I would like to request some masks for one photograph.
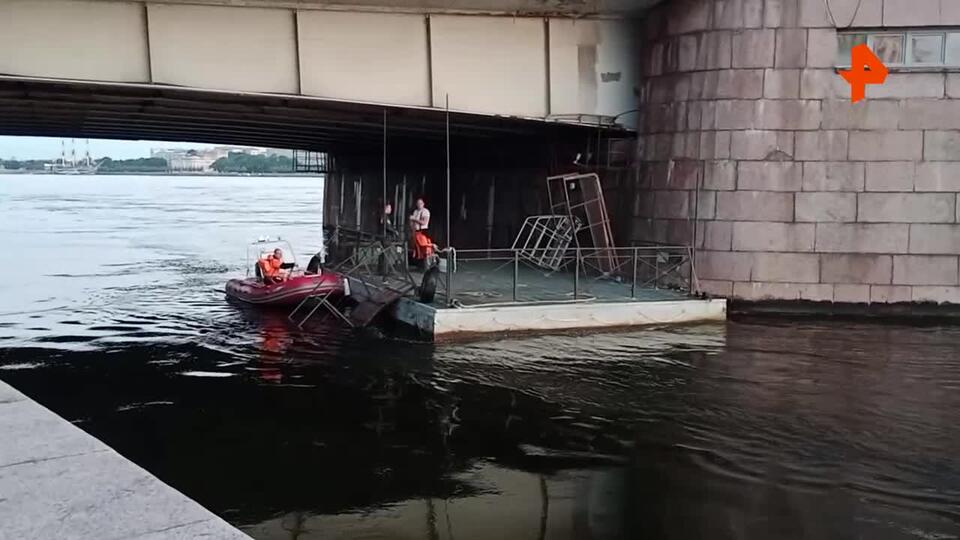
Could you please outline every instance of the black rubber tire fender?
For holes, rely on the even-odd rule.
[[[436,294],[439,273],[439,269],[437,266],[433,266],[424,273],[419,291],[419,296],[420,302],[429,304],[434,301]]]

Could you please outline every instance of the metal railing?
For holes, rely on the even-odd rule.
[[[451,306],[471,306],[491,304],[581,302],[595,300],[627,300],[665,298],[671,293],[688,293],[695,288],[696,274],[692,251],[689,246],[652,244],[629,247],[603,248],[570,247],[561,254],[554,269],[547,269],[532,262],[548,255],[556,258],[556,249],[552,247],[538,248],[522,247],[495,249],[456,249],[451,247],[440,250],[440,269],[436,304]],[[374,289],[373,283],[389,275],[415,289],[420,285],[421,277],[418,272],[411,274],[406,265],[407,245],[402,242],[341,228],[336,236],[330,251],[337,251],[337,247],[346,247],[349,256],[340,260],[332,269],[356,279],[362,288]]]
[[[394,238],[338,227],[327,233],[329,238],[328,253],[335,257],[350,253],[332,264],[329,270],[338,273],[343,280],[345,289],[349,290],[349,282],[353,282],[362,292],[365,298],[372,299],[385,288],[401,287],[399,291],[416,289],[416,284],[406,266],[406,243]],[[331,313],[351,328],[355,326],[354,322],[341,311],[330,299],[335,291],[319,294],[318,292],[325,283],[321,282],[289,313],[288,318],[301,328],[321,307],[325,308],[324,315]],[[306,315],[297,320],[297,316],[311,301],[313,305]],[[393,281],[387,281],[392,275]]]
[[[529,263],[524,249],[483,249],[467,250],[446,249],[445,293],[447,305],[463,306],[514,303],[563,302],[579,302],[593,300],[624,300],[655,297],[651,291],[671,290],[680,293],[689,293],[696,278],[691,249],[687,246],[663,245],[646,245],[620,248],[568,248],[555,272]]]

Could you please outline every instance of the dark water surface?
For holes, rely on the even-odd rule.
[[[287,236],[304,256],[320,245],[320,181],[315,179],[177,178],[0,176],[0,231],[15,265],[0,265],[0,376],[257,538],[539,539],[678,538],[960,538],[960,328],[757,320],[591,336],[551,336],[434,346],[369,331],[352,333],[329,325],[294,333],[279,313],[243,312],[216,292],[228,277],[243,274],[245,242],[267,234]]]

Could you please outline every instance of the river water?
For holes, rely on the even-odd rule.
[[[247,312],[223,301],[224,280],[244,273],[246,243],[263,235],[288,237],[304,260],[319,248],[322,183],[316,178],[91,177],[0,176],[0,228],[8,261],[0,269],[0,376],[256,538],[540,539],[685,538],[960,538],[960,328],[839,322],[755,320],[609,334],[546,336],[436,346],[368,330],[356,333],[323,324],[302,333],[289,329],[282,313]]]

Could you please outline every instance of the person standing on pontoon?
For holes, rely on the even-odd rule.
[[[413,257],[418,261],[425,261],[433,252],[433,243],[427,232],[429,227],[430,217],[430,211],[426,208],[424,199],[419,197],[416,201],[416,208],[409,218],[410,226],[412,231]]]
[[[384,232],[388,239],[394,240],[399,236],[398,232],[394,226],[393,219],[392,205],[388,202],[384,206],[383,214],[381,216],[381,222]]]

